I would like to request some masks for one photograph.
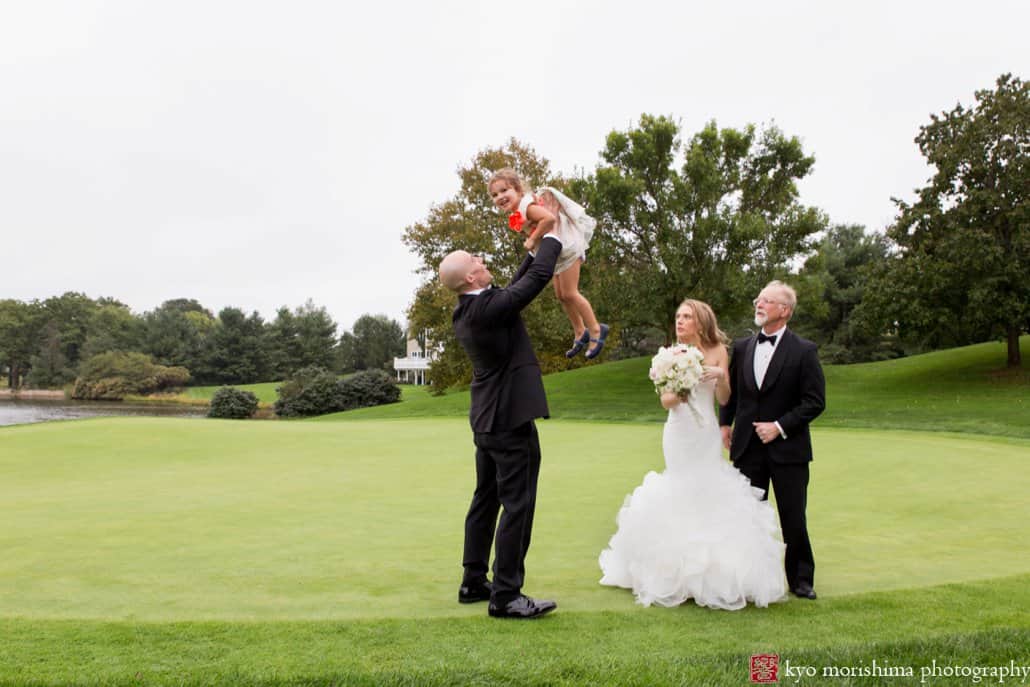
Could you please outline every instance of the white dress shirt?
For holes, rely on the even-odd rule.
[[[782,341],[786,328],[786,324],[774,332],[762,332],[767,336],[776,336],[775,343],[764,342],[756,344],[754,358],[754,372],[757,386],[761,388],[771,360],[775,353],[777,347]],[[787,436],[778,421],[775,424],[782,438],[786,440]]]
[[[770,363],[777,347],[782,341],[786,326],[785,324],[779,330],[770,333],[762,332],[767,336],[776,336],[775,343],[764,342],[756,344],[754,359],[754,373],[756,381],[758,387],[761,388]]]

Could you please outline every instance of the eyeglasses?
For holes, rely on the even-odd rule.
[[[779,301],[772,300],[764,297],[759,297],[752,301],[753,305],[757,307],[760,304],[775,304],[783,306],[787,305],[786,303]]]

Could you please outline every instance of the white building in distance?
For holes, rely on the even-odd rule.
[[[436,350],[427,340],[425,350],[421,347],[416,339],[407,339],[406,354],[405,358],[394,358],[393,365],[397,375],[397,382],[409,383],[423,386],[426,382],[426,373],[432,360],[436,358]]]

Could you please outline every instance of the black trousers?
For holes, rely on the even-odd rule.
[[[534,422],[530,422],[512,430],[473,434],[476,451],[476,487],[465,523],[465,541],[463,558],[464,582],[472,583],[486,579],[491,542],[495,544],[493,588],[492,602],[501,606],[520,595],[525,575],[524,561],[530,544],[541,458],[538,434]],[[501,506],[503,511],[498,522],[497,516]]]
[[[776,503],[785,544],[785,570],[789,588],[794,589],[803,583],[814,585],[814,558],[807,529],[806,509],[809,478],[809,462],[791,463],[772,462],[766,446],[753,436],[745,451],[733,464],[750,480],[752,485],[762,490],[767,499],[770,481],[776,495]]]

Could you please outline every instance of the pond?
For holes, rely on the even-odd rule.
[[[157,404],[135,404],[118,402],[29,399],[0,399],[0,426],[22,424],[100,416],[150,416],[173,417],[204,417],[208,411],[206,406],[169,405]]]

